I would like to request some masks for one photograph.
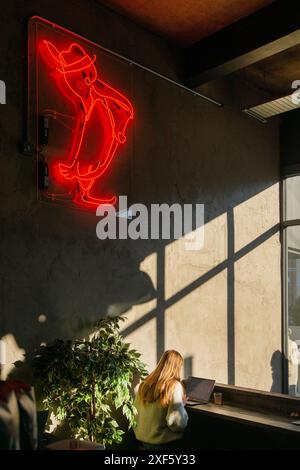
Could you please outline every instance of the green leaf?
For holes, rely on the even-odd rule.
[[[120,409],[128,421],[129,428],[134,425],[136,412],[130,392],[132,378],[136,372],[143,378],[147,372],[145,366],[140,360],[140,355],[136,350],[130,349],[130,343],[125,343],[119,332],[119,324],[124,318],[118,317],[113,319],[108,318],[102,319],[97,323],[95,333],[90,337],[84,340],[64,341],[58,339],[51,344],[39,348],[32,359],[32,366],[36,380],[44,394],[43,402],[56,419],[63,420],[70,429],[72,436],[78,436],[84,439],[93,439],[104,443],[121,442],[123,434],[113,410]]]

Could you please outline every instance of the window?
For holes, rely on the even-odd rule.
[[[287,361],[287,373],[288,393],[292,395],[296,395],[300,396],[300,375],[299,371],[300,363],[300,176],[295,176],[285,180],[284,185],[284,208],[283,206],[284,244],[285,290],[285,308],[286,312],[285,331],[285,354]]]

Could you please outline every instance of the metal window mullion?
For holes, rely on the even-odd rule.
[[[282,226],[285,228],[289,227],[298,226],[300,225],[300,219],[293,219],[295,220],[283,221],[282,222]]]
[[[289,316],[288,305],[288,274],[287,231],[289,226],[291,226],[286,220],[286,179],[282,180],[281,197],[281,233],[282,241],[281,250],[282,258],[281,256],[282,290],[282,306],[281,329],[282,353],[282,392],[288,394],[289,388],[288,389],[289,383],[288,375],[289,371],[287,359],[288,355],[287,346]]]

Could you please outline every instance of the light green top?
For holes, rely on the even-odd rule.
[[[183,403],[183,390],[182,385],[178,382],[174,389],[172,403],[166,408],[162,407],[159,400],[152,403],[143,403],[138,393],[135,400],[135,405],[138,411],[137,420],[137,425],[134,430],[136,438],[141,442],[152,444],[163,444],[181,439],[183,435],[183,431],[188,422],[188,416]]]

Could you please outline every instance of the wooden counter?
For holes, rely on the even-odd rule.
[[[300,449],[300,426],[295,425],[292,421],[300,420],[300,399],[285,395],[251,390],[239,387],[217,384],[214,391],[222,392],[224,402],[221,406],[210,403],[205,405],[187,406],[187,410],[190,418],[189,427],[187,431],[187,443],[189,448],[243,449],[262,449],[287,448]],[[299,413],[299,417],[293,417],[290,413]]]

